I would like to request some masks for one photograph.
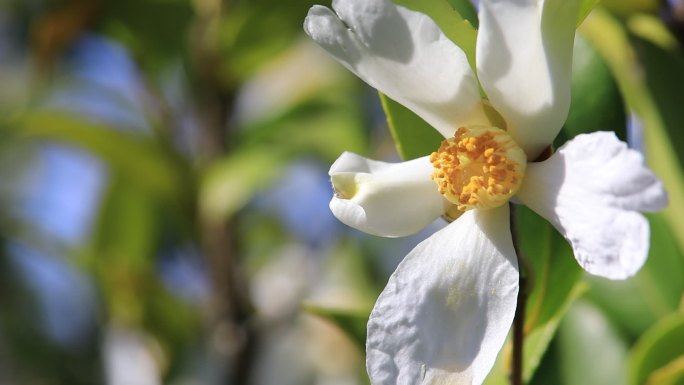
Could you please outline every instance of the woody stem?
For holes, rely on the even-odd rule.
[[[527,275],[526,266],[519,249],[518,240],[518,236],[515,218],[515,206],[511,202],[510,207],[510,225],[513,244],[514,248],[519,263],[519,290],[517,300],[517,305],[513,323],[513,339],[512,360],[510,376],[510,381],[512,385],[523,385],[523,350],[525,334],[524,329],[527,298]]]

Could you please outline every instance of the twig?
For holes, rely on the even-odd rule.
[[[523,385],[523,351],[525,334],[524,332],[525,318],[527,299],[527,277],[526,264],[519,250],[517,229],[515,217],[515,206],[511,202],[510,207],[510,224],[512,240],[515,252],[518,259],[519,271],[519,290],[517,300],[517,305],[513,325],[513,341],[512,366],[510,376],[510,381],[512,385]]]

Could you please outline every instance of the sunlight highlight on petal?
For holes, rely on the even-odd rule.
[[[477,44],[477,66],[479,79],[491,103],[507,122],[509,131],[516,141],[526,152],[529,159],[533,159],[551,143],[560,130],[569,110],[572,54],[576,20],[580,2],[576,0],[481,0],[479,13],[480,25]]]
[[[464,213],[460,218],[418,245],[399,266],[376,303],[368,324],[367,365],[373,385],[452,384],[480,384],[491,369],[508,333],[515,311],[518,288],[518,269],[508,224],[509,208],[505,206],[490,210],[475,210]]]
[[[370,234],[389,237],[405,236],[418,232],[436,219],[445,212],[447,202],[437,190],[431,178],[432,166],[427,157],[400,163],[389,163],[371,160],[346,151],[332,166],[329,173],[335,190],[335,195],[329,204],[334,215],[345,224]]]
[[[452,136],[457,126],[481,120],[481,100],[477,80],[471,70],[464,52],[443,34],[437,25],[426,15],[395,5],[390,0],[337,0],[333,2],[334,12],[325,7],[317,6],[312,7],[305,21],[304,28],[307,34],[345,66],[368,84],[415,112],[446,137]]]

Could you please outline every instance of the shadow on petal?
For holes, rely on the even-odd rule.
[[[481,383],[490,370],[510,328],[515,310],[518,287],[518,270],[508,225],[508,206],[491,210],[466,212],[458,219],[417,246],[399,266],[376,303],[368,324],[367,365],[373,384],[464,383]]]

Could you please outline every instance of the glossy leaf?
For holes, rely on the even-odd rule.
[[[630,36],[630,42],[645,74],[644,84],[648,92],[657,104],[657,110],[664,123],[668,138],[674,148],[681,149],[684,145],[684,133],[681,129],[681,125],[684,121],[681,112],[681,104],[678,100],[681,91],[684,87],[684,54],[679,50],[657,45],[657,43],[668,43],[661,41],[657,42],[636,36]],[[684,153],[677,150],[676,154],[680,165],[684,165]]]
[[[572,303],[585,289],[584,285],[580,280],[582,270],[575,260],[571,249],[566,240],[544,219],[525,207],[516,206],[516,218],[518,226],[519,246],[521,257],[526,259],[531,269],[528,278],[530,284],[526,315],[525,332],[528,338],[524,347],[525,361],[524,376],[528,381],[533,374],[566,311]]]
[[[630,353],[629,360],[630,384],[638,385],[643,384],[653,385],[658,384],[680,384],[684,382],[684,335],[684,314],[674,313],[649,329],[639,340]]]
[[[578,134],[598,131],[615,131],[619,139],[626,140],[626,113],[623,101],[616,83],[609,69],[602,58],[596,51],[582,36],[578,36],[575,40],[573,60],[573,72],[571,86],[571,105],[568,117],[561,134],[555,142],[556,149],[565,142]]]
[[[578,16],[578,20],[577,24],[578,26],[582,24],[582,23],[593,9],[599,2],[601,0],[581,0],[580,6],[580,10]]]
[[[438,149],[443,137],[424,120],[402,105],[381,94],[380,96],[383,108],[387,117],[387,121],[398,151],[401,157],[406,160],[413,159],[427,155]]]
[[[575,285],[562,304],[555,312],[552,317],[532,329],[526,336],[524,350],[524,365],[523,378],[529,382],[534,375],[552,340],[556,334],[561,321],[565,320],[566,313],[574,302],[586,291],[586,285],[580,282]]]
[[[560,358],[560,368],[564,384],[569,385],[579,384],[586,385],[625,384],[625,360],[627,353],[627,344],[615,330],[612,325],[599,309],[587,302],[578,301],[569,312],[559,328],[557,346]]]
[[[479,27],[479,22],[477,12],[473,4],[470,0],[449,0],[449,2],[458,13],[476,29]]]

